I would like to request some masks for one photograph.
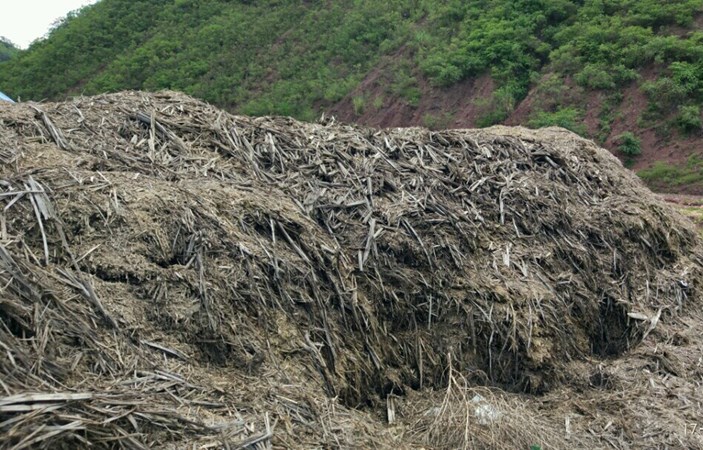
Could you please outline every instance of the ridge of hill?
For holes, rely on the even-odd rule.
[[[12,96],[27,99],[58,99],[77,93],[89,94],[130,89],[176,89],[235,112],[251,115],[286,115],[309,121],[328,111],[343,120],[370,125],[400,126],[421,125],[431,128],[485,126],[500,123],[538,126],[559,125],[595,140],[632,165],[651,186],[666,190],[703,192],[702,159],[697,152],[702,132],[703,80],[703,0],[675,0],[664,3],[653,0],[484,0],[471,2],[426,0],[373,2],[183,0],[104,0],[68,15],[44,40],[37,42],[10,63],[0,63],[0,85]]]

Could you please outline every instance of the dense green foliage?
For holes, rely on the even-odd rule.
[[[0,62],[7,61],[15,56],[19,53],[19,49],[10,41],[4,37],[0,37]]]
[[[424,37],[419,66],[438,84],[445,85],[488,71],[500,86],[494,94],[493,121],[501,121],[524,96],[541,71],[556,72],[561,80],[571,77],[579,85],[587,89],[612,91],[640,78],[640,69],[656,65],[668,68],[649,91],[654,109],[666,110],[682,101],[703,103],[703,34],[690,25],[703,7],[702,0],[678,0],[663,2],[656,0],[527,0],[462,2],[457,0],[445,2],[429,19],[435,25],[428,30],[439,30],[431,37]],[[661,83],[668,87],[666,98],[662,101],[655,96]]]
[[[474,0],[308,1],[274,0],[103,0],[68,16],[44,41],[38,41],[9,64],[0,64],[0,84],[9,94],[28,99],[54,98],[73,93],[92,93],[130,89],[176,89],[247,114],[283,114],[305,119],[315,118],[323,106],[335,103],[350,93],[385,55],[396,59],[386,95],[402,98],[412,107],[418,104],[422,95],[417,78],[423,77],[439,88],[488,73],[496,85],[479,123],[486,125],[504,120],[544,74],[555,74],[555,90],[569,87],[615,93],[631,82],[638,82],[650,100],[648,118],[673,117],[671,124],[688,133],[700,131],[700,109],[703,103],[703,33],[693,25],[703,8],[703,0]],[[581,132],[582,110],[567,101],[549,104],[532,118],[532,125],[561,125]],[[357,113],[383,104],[383,99],[355,96],[353,106]],[[608,113],[602,114],[601,130],[609,130]],[[656,75],[642,80],[643,71],[652,69]]]
[[[618,148],[620,152],[629,157],[637,156],[641,154],[641,142],[633,133],[628,131],[623,133],[619,135],[617,139],[618,143]]]
[[[0,69],[0,81],[12,92],[25,98],[57,97],[72,92],[90,93],[128,89],[177,89],[226,107],[233,107],[247,114],[283,114],[308,119],[317,116],[316,105],[338,101],[355,87],[378,58],[378,54],[400,44],[411,22],[402,18],[401,2],[335,2],[331,7],[322,2],[265,1],[259,2],[216,0],[104,0],[69,16],[53,31],[48,39],[36,43],[11,66]]]

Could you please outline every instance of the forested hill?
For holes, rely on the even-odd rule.
[[[179,90],[237,112],[252,115],[281,114],[312,121],[326,110],[345,120],[377,125],[483,126],[501,122],[534,126],[558,124],[599,141],[633,164],[653,184],[669,189],[683,183],[690,190],[703,185],[703,176],[696,177],[703,160],[694,153],[700,144],[703,93],[703,0],[424,0],[358,1],[136,0],[102,0],[69,16],[44,39],[0,66],[0,89],[16,98],[37,100],[128,89],[156,90],[165,88]]]

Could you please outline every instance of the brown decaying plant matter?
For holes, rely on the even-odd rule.
[[[127,92],[51,104],[0,105],[0,376],[0,448],[210,448],[510,448],[703,447],[698,418],[702,416],[700,322],[701,244],[693,226],[657,199],[609,153],[564,130],[497,127],[481,130],[370,129],[334,123],[330,118],[311,125],[284,118],[250,118],[231,115],[181,94]]]

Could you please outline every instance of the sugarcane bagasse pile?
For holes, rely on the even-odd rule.
[[[126,92],[57,103],[0,104],[0,448],[202,448],[611,448],[703,448],[700,420],[703,416],[701,310],[702,248],[694,226],[657,199],[607,151],[565,130],[496,127],[480,130],[373,129],[340,124],[327,117],[312,125],[285,118],[234,116],[179,93]]]

